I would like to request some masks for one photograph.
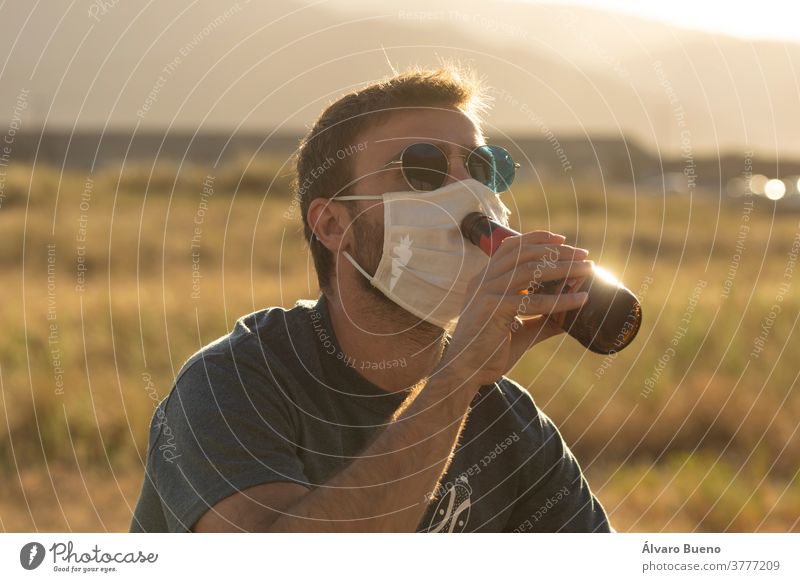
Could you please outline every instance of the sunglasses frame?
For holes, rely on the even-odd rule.
[[[437,188],[441,187],[446,180],[450,172],[450,159],[454,157],[464,159],[464,165],[472,178],[468,162],[469,158],[479,149],[485,147],[497,148],[505,152],[512,161],[514,169],[520,168],[520,163],[513,162],[513,158],[505,148],[489,144],[482,144],[471,149],[467,154],[448,156],[446,152],[440,147],[434,143],[428,142],[417,142],[410,144],[403,148],[397,160],[393,160],[384,165],[384,169],[390,166],[400,164],[400,169],[406,182],[414,191],[423,192],[431,191],[437,189],[419,189],[414,186],[406,175],[404,166],[402,166],[404,157],[409,148],[420,145],[432,146],[438,150],[447,163],[445,173],[442,177],[442,183]]]

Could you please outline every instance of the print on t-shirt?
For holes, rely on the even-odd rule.
[[[463,532],[466,528],[470,512],[472,490],[465,475],[461,475],[456,480],[454,484],[447,489],[436,507],[428,527],[426,531],[430,533],[446,532],[444,533]]]

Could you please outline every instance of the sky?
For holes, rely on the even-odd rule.
[[[753,39],[800,41],[800,3],[789,0],[688,0],[593,0],[511,0],[518,2],[545,4],[578,5],[628,14],[669,23],[680,27]]]

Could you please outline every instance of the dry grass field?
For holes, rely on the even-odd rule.
[[[296,299],[317,297],[316,281],[279,163],[268,159],[250,168],[239,162],[215,170],[167,165],[111,168],[88,177],[51,168],[9,167],[0,214],[2,285],[0,351],[0,531],[125,531],[140,488],[149,419],[184,360],[200,347],[227,332],[240,315],[271,305],[292,306]],[[540,184],[526,176],[504,197],[520,229],[548,228],[591,250],[593,259],[616,274],[643,299],[644,323],[634,344],[613,358],[591,354],[565,334],[536,347],[510,373],[560,427],[619,531],[800,531],[800,398],[798,394],[800,273],[789,261],[793,243],[800,234],[800,214],[775,214],[771,202],[743,198],[721,202],[717,196],[663,196],[595,184]],[[203,196],[203,183],[213,184],[213,194]]]

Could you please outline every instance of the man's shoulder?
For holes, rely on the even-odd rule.
[[[534,415],[537,415],[540,411],[531,394],[526,388],[514,380],[506,376],[502,376],[499,380],[492,385],[484,387],[492,389],[489,392],[504,402],[507,407]]]
[[[286,358],[280,355],[288,344],[299,350],[304,350],[308,343],[308,326],[303,323],[309,321],[309,314],[316,304],[316,300],[298,299],[292,307],[272,306],[243,315],[237,319],[231,331],[205,345],[192,354],[181,367],[175,379],[176,384],[186,374],[205,364],[219,368],[230,369],[242,367],[263,368],[265,364],[286,365]]]
[[[219,409],[233,411],[252,412],[255,404],[275,406],[297,390],[298,367],[289,356],[285,352],[285,344],[292,343],[297,354],[294,362],[298,362],[314,345],[308,338],[311,334],[301,322],[316,303],[310,300],[298,300],[292,308],[270,307],[241,316],[229,333],[205,345],[190,356],[180,368],[167,395],[159,404],[151,421],[151,430],[157,432],[169,416],[201,418],[217,414]],[[300,366],[312,365],[307,356]]]
[[[472,414],[477,414],[482,417],[495,417],[503,427],[517,428],[532,435],[538,439],[555,429],[553,422],[547,415],[536,403],[530,391],[513,379],[503,376],[492,385],[483,386],[472,404],[473,410]]]

